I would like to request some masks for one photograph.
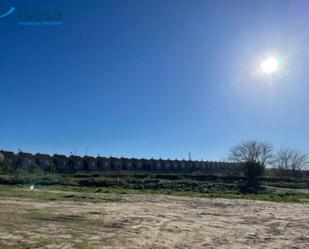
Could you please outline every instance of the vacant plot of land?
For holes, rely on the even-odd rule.
[[[47,201],[30,198],[20,198],[0,197],[0,248],[33,248],[64,249],[75,248],[80,249],[103,248],[129,249],[138,248],[144,249],[227,248],[309,248],[309,204],[292,204],[252,201],[162,196],[138,195],[118,195],[120,196],[97,194],[102,196],[99,202],[65,201]]]

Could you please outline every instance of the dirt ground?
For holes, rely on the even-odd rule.
[[[31,248],[65,249],[74,248],[81,249],[102,248],[131,249],[135,248],[150,249],[227,248],[231,249],[252,248],[309,248],[309,205],[276,203],[255,201],[215,199],[162,196],[138,195],[122,195],[122,200],[99,203],[60,201],[45,202],[32,199],[0,198],[0,248]],[[17,247],[18,243],[30,245],[30,247]]]

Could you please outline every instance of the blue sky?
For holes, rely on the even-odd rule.
[[[285,145],[306,151],[309,146],[309,117],[308,113],[309,19],[306,15],[309,10],[309,3],[305,1],[258,1],[150,0],[88,0],[1,1],[2,12],[13,6],[19,11],[24,8],[35,10],[60,10],[63,14],[63,26],[26,26],[14,25],[4,18],[0,19],[0,90],[1,118],[0,149],[69,154],[74,151],[84,156],[86,146],[90,155],[167,158],[187,158],[190,151],[193,159],[222,160],[232,145],[250,139],[254,139],[271,142],[277,147]],[[261,61],[269,55],[279,56],[283,62],[278,72],[271,75],[262,74],[259,70]]]

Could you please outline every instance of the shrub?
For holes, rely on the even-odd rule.
[[[265,166],[259,162],[250,161],[246,163],[244,167],[244,172],[245,176],[249,179],[256,179],[264,174]]]
[[[258,180],[259,177],[263,175],[265,168],[265,167],[262,163],[253,161],[249,161],[245,164],[244,169],[244,173],[247,178],[247,180],[246,184],[241,186],[241,192],[250,193],[257,193],[262,189],[260,184]]]

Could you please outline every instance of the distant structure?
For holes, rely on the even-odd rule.
[[[4,156],[1,152],[0,154],[0,163],[3,163],[4,161]]]
[[[87,172],[121,171],[144,172],[155,172],[202,173],[209,174],[238,175],[243,172],[243,164],[239,163],[205,161],[179,160],[166,160],[126,158],[104,157],[100,156],[94,157],[88,156],[82,157],[75,155],[68,156],[56,154],[52,156],[45,154],[38,153],[34,155],[29,153],[20,152],[16,154],[12,152],[2,150],[0,153],[0,162],[3,162],[7,164],[13,169],[17,171],[30,171],[34,169],[37,169],[48,172],[66,173]]]

